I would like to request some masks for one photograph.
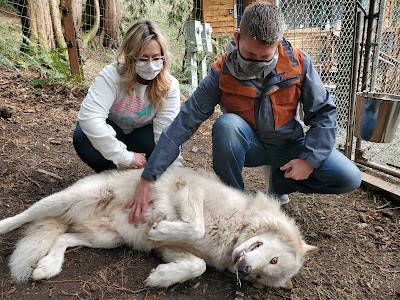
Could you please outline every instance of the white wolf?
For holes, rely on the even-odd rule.
[[[89,176],[78,181],[68,188],[42,199],[20,214],[0,221],[0,235],[19,227],[25,223],[33,221],[28,227],[24,237],[19,241],[9,261],[12,277],[18,281],[47,279],[60,273],[64,259],[64,253],[67,248],[81,245],[96,248],[111,248],[126,245],[141,251],[150,251],[154,249],[161,254],[165,262],[152,270],[146,281],[146,285],[152,287],[166,287],[201,275],[205,270],[207,264],[220,270],[227,269],[232,272],[242,274],[243,279],[251,281],[259,286],[291,287],[291,279],[301,268],[307,253],[314,251],[316,247],[306,244],[293,220],[281,211],[279,202],[261,193],[254,195],[244,193],[223,184],[213,172],[197,172],[188,168],[170,167],[154,184],[154,204],[147,214],[147,223],[135,227],[128,223],[128,211],[124,208],[132,198],[142,170],[109,171]]]

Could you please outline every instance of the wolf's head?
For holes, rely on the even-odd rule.
[[[244,228],[234,248],[232,255],[232,260],[234,264],[234,268],[243,279],[251,281],[257,286],[264,286],[290,288],[292,287],[291,279],[301,268],[308,254],[317,250],[318,248],[307,244],[303,239],[297,226],[292,219],[285,214],[271,202],[271,199],[260,199],[265,201],[262,209],[259,204],[255,203],[258,210],[258,214],[249,214],[253,220],[248,220],[247,224]]]

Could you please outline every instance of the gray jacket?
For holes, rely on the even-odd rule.
[[[218,70],[215,63],[209,73],[201,82],[196,90],[182,107],[179,114],[160,138],[143,172],[142,177],[155,180],[168,168],[179,154],[182,144],[194,134],[200,125],[212,115],[217,104],[221,104],[221,94],[220,77],[227,72],[225,66]],[[302,104],[304,115],[304,124],[309,126],[305,139],[305,151],[298,156],[303,159],[317,169],[321,163],[332,152],[337,132],[336,107],[329,92],[325,88],[308,55],[302,52],[303,56],[303,74],[301,80],[300,95],[296,101]],[[261,142],[266,145],[283,145],[304,136],[302,123],[297,115],[279,128],[275,128],[273,107],[271,101],[271,94],[278,90],[282,91],[293,83],[301,79],[292,76],[288,80],[285,74],[291,72],[290,68],[277,74],[276,70],[282,70],[279,60],[284,59],[284,55],[280,55],[276,69],[270,73],[263,83],[255,80],[237,81],[242,86],[256,87],[257,91],[255,99],[254,112],[256,126],[255,131]],[[291,44],[284,39],[279,46],[294,67],[298,65]]]

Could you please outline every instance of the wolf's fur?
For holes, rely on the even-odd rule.
[[[306,254],[316,248],[305,243],[295,222],[282,212],[278,202],[260,193],[256,195],[246,194],[224,185],[214,173],[198,172],[185,168],[170,167],[154,186],[154,205],[149,210],[146,224],[141,224],[136,228],[128,222],[128,212],[124,207],[132,199],[135,187],[141,177],[141,170],[111,171],[89,176],[78,181],[70,187],[42,199],[20,214],[0,221],[0,234],[6,233],[28,222],[34,221],[18,244],[9,261],[12,277],[18,281],[47,279],[60,273],[66,248],[80,245],[95,248],[111,248],[126,245],[141,251],[149,251],[154,249],[161,254],[165,262],[152,270],[146,281],[147,286],[164,287],[199,276],[206,270],[206,263],[221,270],[226,269],[243,274],[244,278],[258,284],[276,287],[290,287],[290,277],[295,275],[303,264]]]

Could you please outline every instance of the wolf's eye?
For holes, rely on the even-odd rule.
[[[261,277],[261,275],[257,275],[256,278],[256,279],[260,279]]]
[[[278,257],[275,257],[271,259],[270,263],[273,264],[277,264],[278,262]]]

